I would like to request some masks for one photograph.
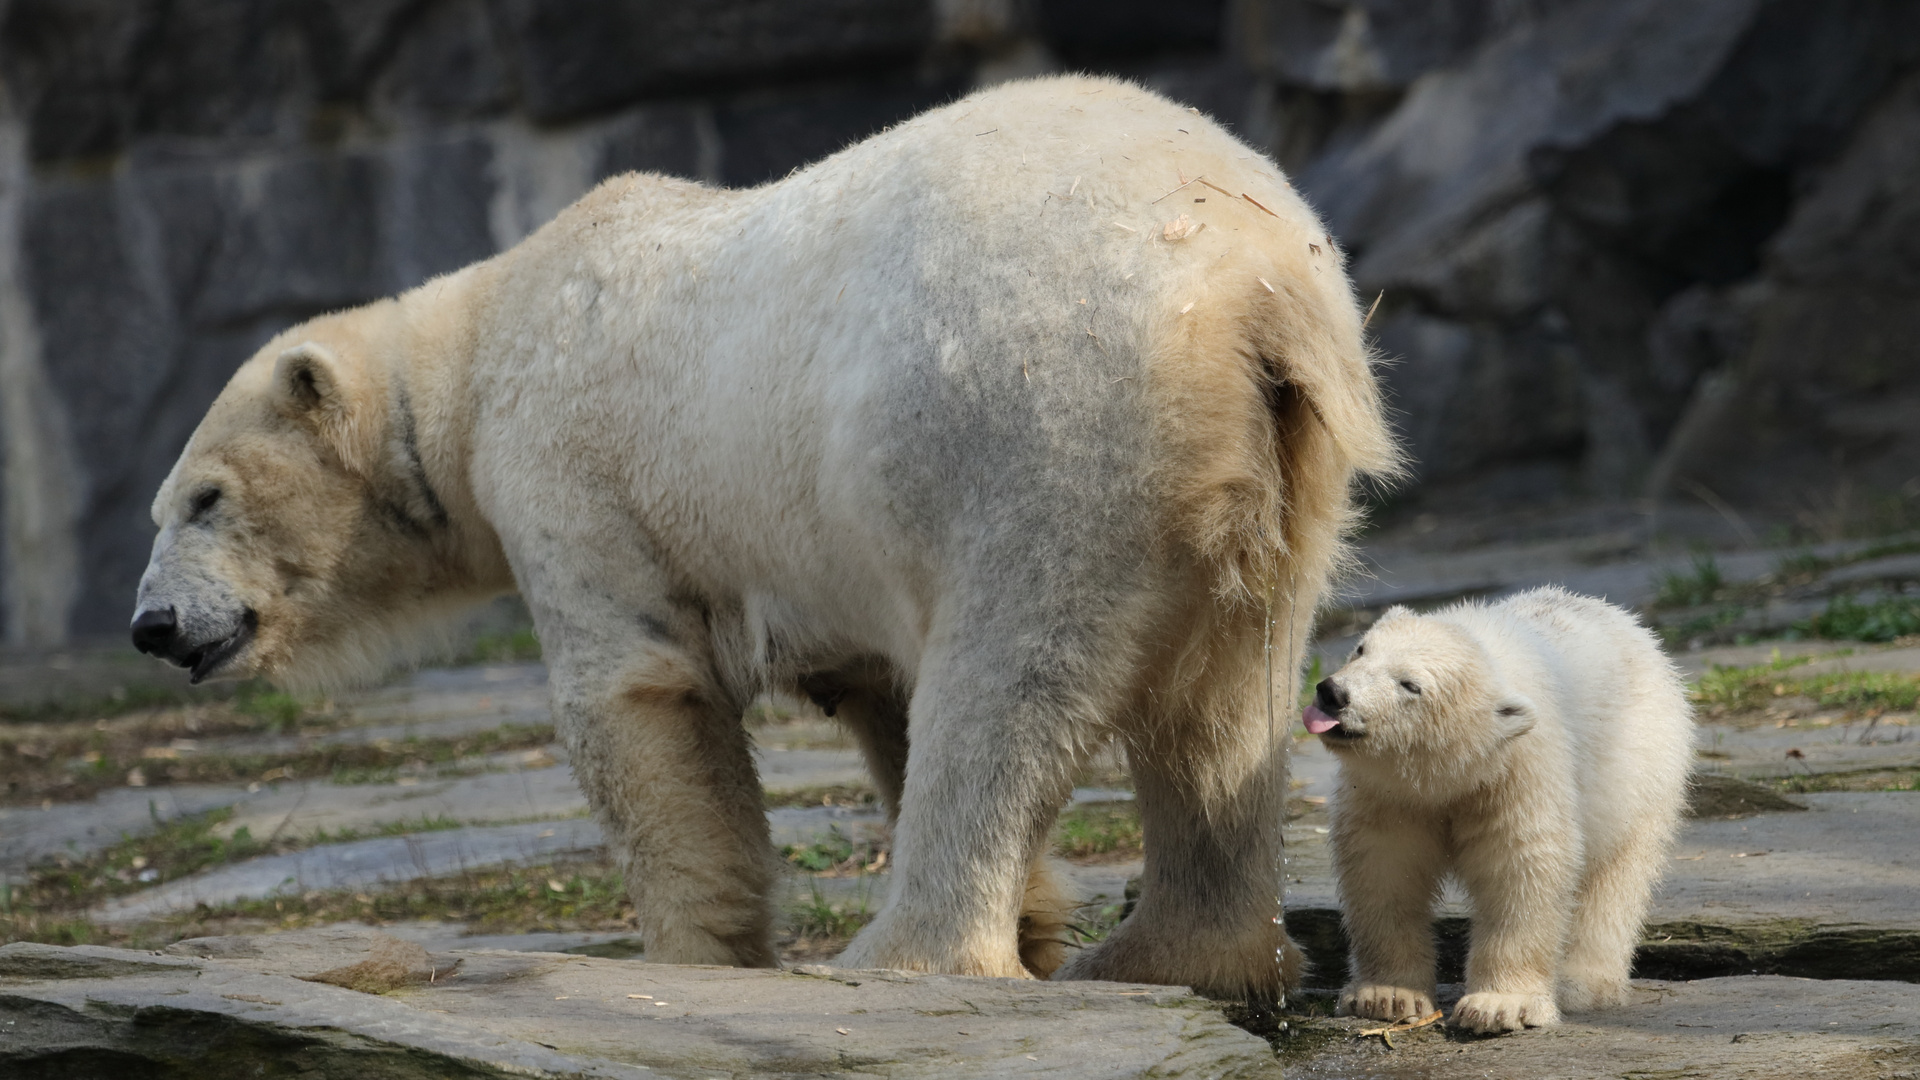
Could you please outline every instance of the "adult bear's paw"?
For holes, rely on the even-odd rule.
[[[1456,1006],[1450,1021],[1451,1026],[1480,1034],[1518,1031],[1525,1027],[1553,1026],[1559,1022],[1559,1012],[1551,996],[1480,992],[1466,995]]]
[[[1032,978],[1011,939],[1005,941],[970,939],[950,932],[959,919],[940,920],[903,918],[895,912],[885,913],[860,932],[834,962],[838,967],[1010,978]]]
[[[1409,1018],[1420,1019],[1431,1015],[1435,1010],[1431,992],[1384,984],[1352,983],[1342,991],[1337,1008],[1337,1014],[1392,1022]]]

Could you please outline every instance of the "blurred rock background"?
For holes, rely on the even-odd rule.
[[[1538,507],[1618,507],[1657,530],[1660,505],[1706,508],[1740,532],[1793,541],[1914,528],[1920,510],[1920,4],[1895,0],[554,0],[0,0],[0,611],[8,643],[38,645],[122,634],[152,534],[146,506],[199,417],[236,365],[276,330],[314,314],[386,295],[510,246],[605,175],[643,168],[739,186],[766,181],[981,84],[1052,70],[1096,70],[1135,78],[1215,116],[1284,165],[1350,251],[1361,292],[1382,297],[1373,325],[1419,476],[1380,507],[1388,520]]]

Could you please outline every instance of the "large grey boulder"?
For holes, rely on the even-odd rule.
[[[1720,389],[1707,377],[1755,343],[1764,366],[1767,338],[1725,294],[1730,285],[1785,272],[1789,250],[1833,261],[1904,245],[1912,226],[1889,203],[1854,204],[1854,228],[1782,237],[1767,259],[1769,236],[1812,211],[1820,193],[1799,194],[1796,184],[1853,139],[1886,140],[1860,119],[1920,50],[1920,9],[1872,0],[1820,4],[1795,0],[1578,0],[1496,17],[1472,5],[1432,5],[1418,18],[1387,4],[1346,4],[1335,37],[1274,38],[1277,71],[1315,86],[1406,86],[1403,98],[1372,128],[1329,142],[1296,176],[1354,254],[1354,277],[1364,291],[1386,291],[1379,341],[1401,364],[1388,370],[1423,476],[1443,480],[1474,478],[1494,496],[1637,494],[1651,477],[1674,481],[1674,462],[1660,460],[1686,416]],[[1853,358],[1859,348],[1838,329],[1782,340],[1805,364],[1777,380],[1818,395],[1826,378],[1812,369]],[[1855,299],[1847,312],[1908,369],[1913,359],[1891,301]],[[1794,433],[1810,456],[1891,459],[1890,446],[1824,429]],[[1279,5],[1269,15],[1298,30],[1310,5]],[[1374,71],[1371,82],[1335,70],[1343,63]],[[1904,174],[1887,173],[1889,189],[1909,190]],[[1834,299],[1787,298],[1832,311]]]
[[[1920,183],[1920,73],[1903,79],[1874,106],[1837,159],[1818,173],[1766,250],[1766,277],[1748,290],[1714,298],[1733,320],[1744,346],[1726,360],[1726,385],[1719,397],[1700,403],[1693,440],[1676,450],[1672,469],[1677,478],[1718,479],[1726,497],[1760,503],[1782,490],[1795,493],[1855,489],[1862,501],[1920,494],[1920,343]]]

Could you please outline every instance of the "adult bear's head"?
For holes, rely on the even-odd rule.
[[[408,392],[410,320],[402,302],[388,301],[305,323],[275,338],[239,369],[204,418],[154,500],[152,515],[159,532],[139,590],[132,630],[135,647],[189,669],[192,680],[260,675],[294,686],[338,685],[381,673],[441,644],[436,617],[485,595],[467,553],[472,531],[459,528],[431,474],[453,475],[452,461],[430,470],[417,405]]]

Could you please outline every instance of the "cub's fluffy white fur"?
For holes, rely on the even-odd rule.
[[[1482,1033],[1553,1024],[1561,1007],[1574,1011],[1619,1004],[1626,994],[1631,954],[1683,808],[1693,745],[1690,709],[1681,680],[1651,634],[1625,611],[1595,599],[1544,587],[1494,604],[1466,603],[1426,616],[1394,608],[1364,637],[1347,664],[1320,685],[1306,722],[1339,759],[1342,784],[1333,806],[1334,860],[1352,948],[1352,979],[1339,1000],[1343,1012],[1384,1020],[1431,1012],[1436,968],[1430,916],[1445,875],[1455,874],[1472,899],[1473,927],[1465,990],[1451,1023]]]
[[[255,673],[307,685],[368,675],[440,615],[510,589],[526,596],[552,673],[555,725],[632,890],[649,960],[773,965],[778,873],[742,709],[769,686],[811,694],[853,730],[896,821],[891,895],[842,963],[1006,977],[1029,973],[1187,984],[1222,994],[1277,995],[1298,958],[1274,917],[1284,785],[1283,741],[1268,730],[1267,640],[1300,641],[1338,560],[1355,474],[1396,465],[1339,248],[1271,163],[1203,117],[1120,81],[1064,78],[994,87],[912,120],[771,185],[735,192],[644,174],[611,178],[514,249],[389,301],[307,322],[270,342],[234,375],[154,503],[159,534],[141,592],[142,642],[204,676]],[[1083,755],[1116,738],[1126,745],[1146,826],[1146,885],[1131,918],[1064,966],[1065,900],[1037,862]]]

